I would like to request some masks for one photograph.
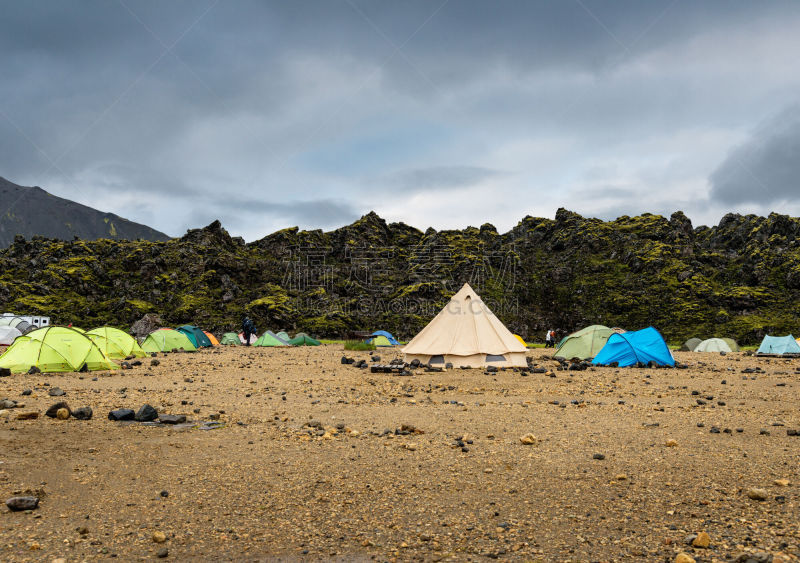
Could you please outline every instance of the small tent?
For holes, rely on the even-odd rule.
[[[425,364],[445,365],[450,362],[456,367],[482,367],[486,366],[509,367],[523,367],[527,366],[525,354],[527,350],[483,302],[480,297],[467,283],[451,297],[449,303],[402,349],[406,363],[417,360]]]
[[[223,335],[220,341],[220,345],[226,346],[231,345],[237,346],[242,344],[238,336],[235,332],[227,332],[223,334]]]
[[[377,330],[370,335],[365,342],[374,344],[376,346],[390,346],[399,345],[399,343],[392,334],[386,331],[382,330]]]
[[[796,341],[792,335],[780,337],[765,336],[760,346],[757,351],[757,354],[781,355],[788,354],[800,354],[800,344]]]
[[[176,330],[185,334],[196,348],[205,347],[211,347],[212,343],[203,331],[195,325],[182,325],[176,329]]]
[[[281,337],[280,334],[276,334],[269,330],[266,333],[280,342],[287,346],[292,346],[289,342],[290,339]]]
[[[660,333],[653,326],[642,330],[623,333],[617,333],[610,335],[605,345],[595,357],[592,363],[596,365],[607,365],[615,363],[620,367],[632,366],[638,363],[646,364],[653,361],[658,365],[674,366],[675,362],[666,343]]]
[[[276,334],[278,338],[286,342],[287,342],[291,339],[289,335],[285,331],[281,331]]]
[[[182,349],[186,351],[196,351],[196,347],[185,333],[176,330],[163,328],[152,332],[143,341],[141,347],[146,353],[163,352],[168,352]]]
[[[288,344],[279,339],[275,337],[273,333],[267,331],[253,343],[253,346],[268,347],[281,347],[288,346]]]
[[[22,335],[21,331],[14,327],[10,326],[0,326],[0,345],[11,345],[16,338]]]
[[[10,316],[0,316],[0,326],[8,326],[13,327],[20,331],[23,335],[33,330],[36,330],[36,326],[29,323],[20,317]]]
[[[203,331],[203,332],[209,340],[210,341],[212,346],[218,346],[220,343],[215,336],[211,333],[207,331]]]
[[[7,368],[16,373],[25,373],[34,365],[43,372],[71,372],[85,370],[90,371],[115,369],[115,365],[90,338],[79,332],[67,327],[50,326],[30,331],[27,335],[19,336],[0,358],[0,367]]]
[[[121,360],[130,356],[143,357],[147,355],[135,339],[130,335],[121,330],[111,327],[99,327],[87,332],[86,336],[90,338],[104,353],[108,358]]]
[[[301,332],[297,334],[294,338],[290,339],[289,342],[292,346],[320,346],[321,342],[311,337],[306,334]]]
[[[738,344],[735,340],[731,338],[727,338],[723,337],[722,340],[726,342],[730,348],[732,352],[739,352],[740,348]]]
[[[592,325],[571,334],[563,339],[554,353],[554,356],[568,359],[577,358],[582,360],[594,357],[605,345],[611,335],[615,334],[615,330],[602,325]]]
[[[684,342],[679,351],[694,351],[695,349],[702,341],[701,339],[694,337]]]
[[[695,347],[693,351],[698,353],[705,352],[732,352],[730,346],[723,339],[717,338],[711,338],[703,341]]]

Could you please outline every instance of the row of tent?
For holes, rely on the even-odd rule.
[[[740,347],[736,341],[730,338],[712,338],[704,340],[697,338],[690,338],[681,346],[680,351],[703,352],[736,352],[740,351]]]
[[[293,338],[283,331],[276,333],[268,330],[259,337],[251,334],[250,341],[251,346],[266,347],[305,346],[319,346],[321,342],[302,332],[296,334]],[[220,345],[240,345],[246,343],[244,333],[226,332],[220,340]]]

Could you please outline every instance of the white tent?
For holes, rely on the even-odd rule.
[[[525,347],[503,324],[491,311],[469,285],[465,284],[431,322],[410,341],[403,349],[406,363],[416,359],[425,364],[429,363],[433,365],[452,363],[454,367],[482,367],[486,366],[509,367],[526,367]]]
[[[731,348],[727,342],[719,338],[711,338],[703,341],[694,348],[693,352],[732,352]]]
[[[0,345],[11,345],[16,338],[22,334],[18,329],[10,326],[0,326]]]

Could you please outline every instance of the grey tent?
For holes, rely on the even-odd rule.
[[[681,346],[680,351],[693,351],[702,341],[701,339],[694,337],[689,339]]]

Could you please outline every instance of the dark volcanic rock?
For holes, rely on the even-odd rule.
[[[136,413],[135,416],[135,420],[139,422],[147,422],[152,421],[158,418],[158,413],[155,408],[148,404],[144,404]]]
[[[186,415],[161,414],[158,418],[159,422],[166,424],[178,424],[186,422]]]
[[[90,420],[93,415],[93,411],[91,407],[85,406],[87,407],[81,407],[76,409],[72,412],[72,416],[79,420]]]
[[[57,403],[56,403],[49,407],[45,413],[45,415],[51,418],[56,418],[58,410],[62,408],[67,409],[71,414],[71,410],[66,402],[62,401]]]
[[[20,496],[16,497],[12,497],[6,500],[6,506],[12,511],[18,511],[33,510],[38,508],[39,498],[31,496]]]
[[[119,409],[113,410],[109,412],[108,419],[113,421],[134,420],[135,416],[135,412],[131,409],[123,408]]]

